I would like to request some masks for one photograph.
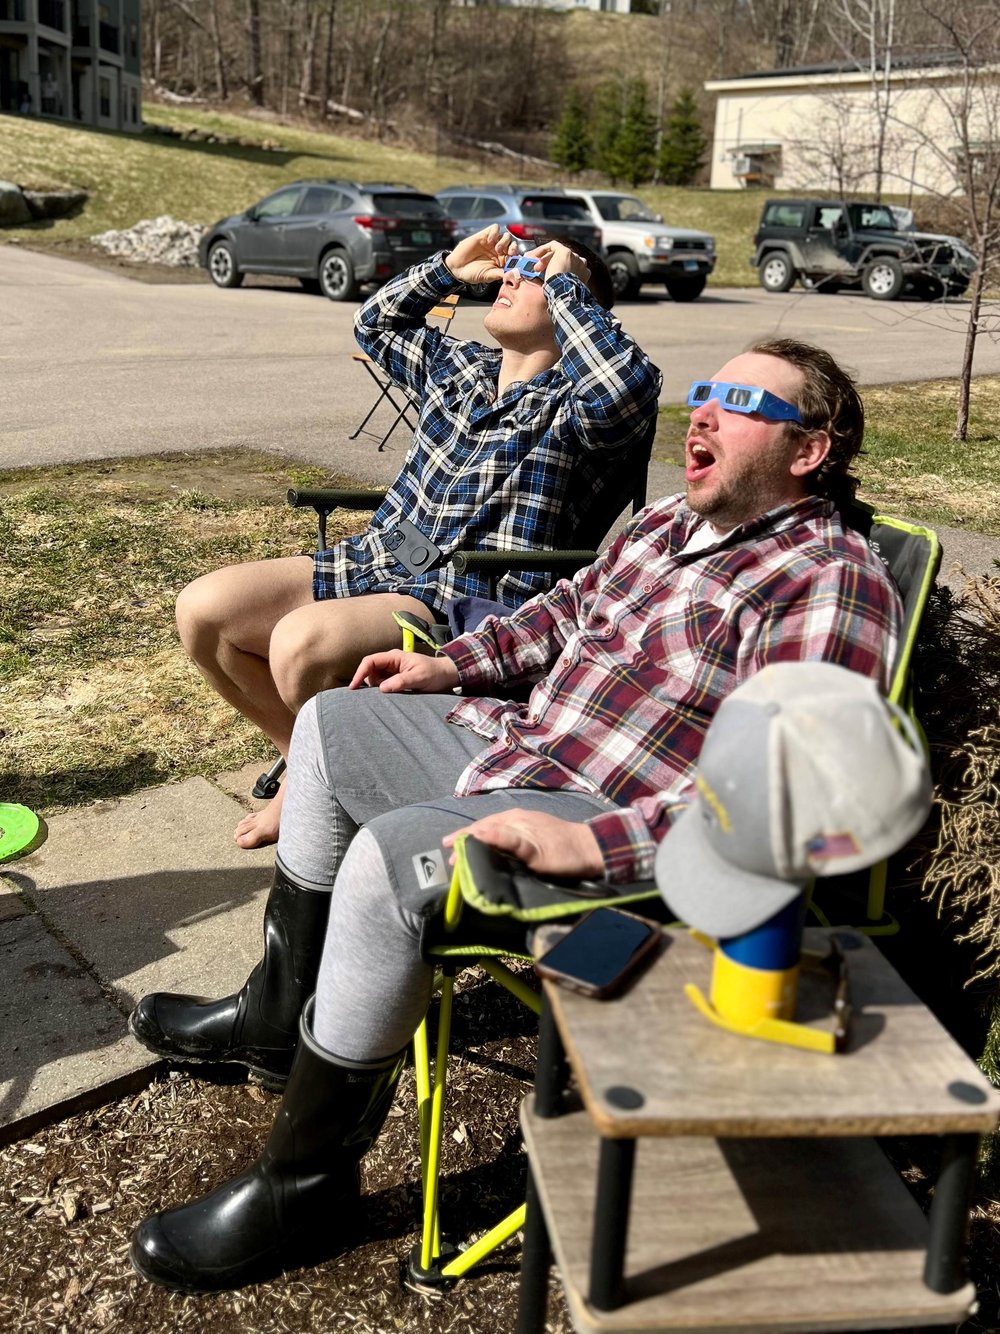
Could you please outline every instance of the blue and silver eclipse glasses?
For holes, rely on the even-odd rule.
[[[520,273],[521,279],[544,282],[544,269],[539,259],[535,257],[518,255],[513,255],[508,257],[504,264],[503,269],[505,273],[516,269]]]
[[[717,397],[725,410],[748,414],[756,412],[768,419],[778,421],[789,421],[804,424],[798,408],[763,388],[719,381],[696,381],[691,384],[687,401],[687,406],[697,406]]]

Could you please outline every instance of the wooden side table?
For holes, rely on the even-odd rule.
[[[848,955],[854,1015],[847,1052],[830,1056],[743,1038],[709,1025],[682,993],[686,981],[707,989],[712,955],[685,933],[665,932],[666,950],[626,996],[598,1003],[546,982],[537,1083],[521,1114],[530,1167],[518,1334],[543,1331],[550,1242],[577,1331],[710,1331],[717,1334],[766,1334],[958,1324],[976,1296],[962,1268],[968,1199],[979,1135],[997,1126],[1000,1096],[867,939],[842,929],[834,934]],[[902,1134],[943,1136],[942,1164],[928,1221],[871,1137]],[[821,976],[803,973],[797,1019],[822,1025],[829,1014],[830,987]],[[568,1102],[564,1090],[567,1059],[583,1101]],[[806,946],[824,950],[830,931],[808,931]],[[535,942],[539,953],[557,938],[561,928],[547,928]]]

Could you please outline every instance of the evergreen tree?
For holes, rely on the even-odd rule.
[[[650,109],[647,85],[643,78],[631,80],[627,90],[624,110],[615,145],[615,155],[619,176],[634,188],[652,177],[655,160],[656,128],[654,117]]]
[[[708,141],[702,130],[693,91],[687,88],[681,90],[674,102],[664,127],[658,163],[658,177],[665,185],[691,185],[703,165]]]
[[[550,153],[552,160],[572,174],[586,170],[591,164],[592,146],[585,101],[582,93],[576,85],[571,85],[566,94],[560,119],[556,127]]]
[[[613,184],[617,184],[620,174],[616,146],[623,118],[623,88],[616,80],[600,84],[595,92],[592,125],[592,160],[595,167],[610,178]]]

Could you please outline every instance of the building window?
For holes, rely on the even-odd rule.
[[[99,80],[99,113],[102,118],[111,118],[111,82],[109,78],[101,76]]]
[[[776,180],[782,169],[782,150],[779,144],[749,144],[738,147],[733,154],[733,174],[744,187],[773,188]]]

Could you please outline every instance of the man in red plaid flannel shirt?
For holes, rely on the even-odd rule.
[[[435,658],[396,651],[365,657],[351,684],[376,688],[323,692],[300,713],[291,747],[288,788],[275,873],[286,914],[265,919],[265,956],[240,993],[219,1003],[166,995],[146,997],[131,1018],[134,1034],[164,1056],[237,1060],[279,1081],[302,1034],[269,1146],[254,1167],[205,1198],[146,1220],[135,1235],[131,1260],[152,1281],[192,1291],[239,1285],[306,1259],[309,1239],[337,1219],[341,1241],[358,1235],[356,1165],[381,1128],[409,1039],[431,1000],[433,968],[426,955],[448,882],[448,850],[459,832],[470,832],[544,876],[601,878],[620,888],[652,873],[655,850],[685,798],[701,743],[721,699],[767,663],[802,660],[833,662],[887,684],[901,623],[901,601],[882,565],[861,536],[845,527],[835,506],[854,491],[848,470],[861,445],[864,412],[852,381],[824,351],[785,340],[760,344],[691,388],[685,493],[642,510],[597,563],[515,611],[447,644]],[[325,945],[307,906],[325,895],[331,900]],[[535,681],[526,703],[488,697],[500,687]],[[554,886],[553,900],[573,892]]]

